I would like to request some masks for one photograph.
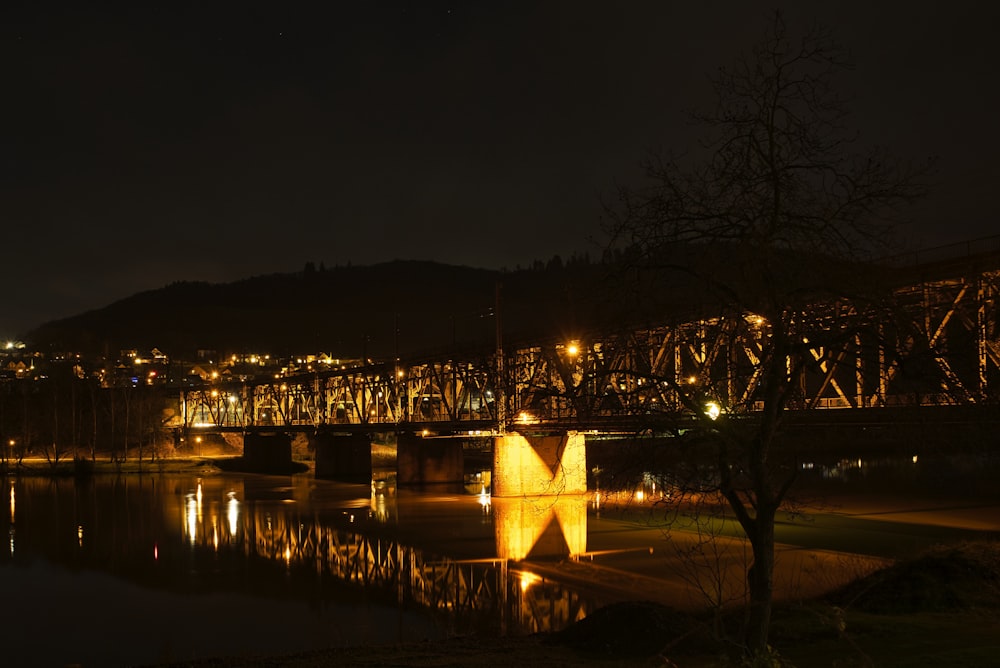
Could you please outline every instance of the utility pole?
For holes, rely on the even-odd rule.
[[[394,375],[393,380],[393,386],[395,390],[395,398],[396,402],[395,411],[395,419],[397,438],[398,438],[400,423],[403,419],[402,406],[403,408],[403,399],[402,394],[405,390],[405,383],[401,382],[401,374],[399,352],[399,314],[394,312],[393,321]]]
[[[502,314],[501,305],[502,283],[497,280],[495,295],[496,345],[496,368],[497,386],[495,390],[495,399],[497,407],[497,422],[498,432],[501,436],[505,433],[506,415],[505,377],[502,329]]]

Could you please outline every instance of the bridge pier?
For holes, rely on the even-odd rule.
[[[492,495],[499,497],[522,496],[540,496],[570,494],[584,494],[587,490],[585,436],[575,430],[563,433],[538,435],[511,432],[495,437],[492,480]]]
[[[319,432],[310,438],[315,455],[315,477],[335,480],[343,482],[370,483],[372,478],[371,440],[367,434],[361,433],[340,434]]]
[[[291,449],[291,438],[289,434],[279,432],[263,433],[249,432],[244,435],[243,460],[246,468],[251,471],[264,473],[273,472],[283,472],[289,470],[292,464]]]
[[[418,434],[402,432],[397,437],[397,484],[456,483],[464,483],[464,458],[461,438],[425,438]]]

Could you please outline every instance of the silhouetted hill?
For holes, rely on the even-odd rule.
[[[180,282],[137,294],[102,308],[42,325],[25,338],[34,349],[116,354],[120,349],[157,347],[172,356],[189,356],[202,349],[230,352],[268,352],[278,355],[325,351],[338,358],[390,357],[396,349],[402,357],[430,352],[446,352],[452,347],[494,346],[496,331],[495,307],[498,282],[501,286],[501,311],[505,341],[526,337],[569,336],[614,312],[613,301],[603,298],[607,284],[606,267],[580,262],[564,267],[560,264],[508,273],[421,261],[395,261],[376,265],[316,269],[309,264],[303,272],[258,276],[231,283]]]
[[[585,337],[588,331],[664,324],[671,318],[711,317],[717,315],[721,296],[714,283],[745,291],[741,303],[745,305],[764,289],[758,284],[775,276],[742,275],[747,265],[738,245],[685,245],[641,270],[625,257],[617,264],[594,264],[585,260],[538,262],[531,269],[503,272],[422,261],[396,261],[374,265],[317,269],[310,263],[300,272],[259,276],[230,283],[181,282],[131,296],[96,310],[45,324],[28,334],[25,341],[35,350],[117,355],[120,349],[157,347],[173,357],[193,358],[197,350],[214,350],[220,354],[267,352],[278,356],[323,352],[339,358],[391,358],[395,353],[404,358],[476,348],[489,350],[495,347],[497,288],[500,284],[500,310],[505,344]],[[782,265],[782,280],[807,289],[816,281],[814,293],[842,290],[851,295],[850,282],[872,283],[873,274],[852,264],[842,265],[814,254],[792,253]],[[675,270],[686,262],[711,280],[695,280],[694,273]]]

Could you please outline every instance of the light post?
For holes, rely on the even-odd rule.
[[[565,388],[569,396],[570,407],[578,416],[582,415],[586,406],[587,383],[586,364],[586,358],[581,356],[581,348],[577,340],[573,340],[565,344],[564,350],[568,363],[568,379],[573,385]]]

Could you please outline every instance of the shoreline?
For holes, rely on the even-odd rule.
[[[116,461],[109,457],[76,459],[70,458],[55,462],[36,457],[23,459],[19,462],[4,461],[0,463],[0,475],[51,476],[80,476],[114,474],[177,473],[197,472],[202,474],[213,473],[222,473],[229,469],[226,465],[243,459],[239,456],[207,456],[163,457],[152,459],[127,459]],[[307,463],[292,462],[302,468],[299,472],[306,472],[311,468]],[[240,472],[250,473],[261,472],[248,470]]]

